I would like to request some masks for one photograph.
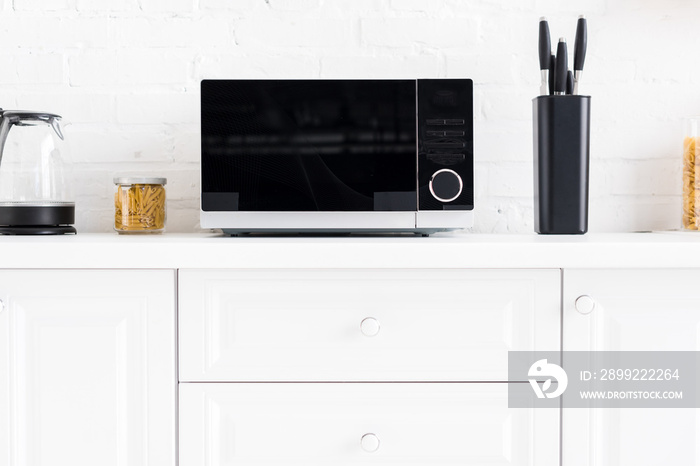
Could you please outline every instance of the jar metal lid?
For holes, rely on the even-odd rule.
[[[128,176],[118,177],[113,178],[113,183],[118,185],[141,184],[155,184],[164,185],[167,183],[167,179],[163,177],[150,177]]]

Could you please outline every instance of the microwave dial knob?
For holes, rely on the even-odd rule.
[[[433,174],[429,183],[429,189],[434,198],[441,202],[445,203],[453,201],[459,197],[462,192],[463,186],[463,182],[460,176],[454,171],[450,169],[442,169],[437,171]]]

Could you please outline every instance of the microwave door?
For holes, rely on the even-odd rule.
[[[233,211],[341,212],[346,211],[415,211],[417,207],[416,170],[415,81],[346,81],[204,80],[202,84],[202,210]]]

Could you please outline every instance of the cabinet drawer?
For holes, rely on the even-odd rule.
[[[348,384],[334,383],[221,383],[217,384],[183,383],[180,387],[180,466],[317,465],[347,465],[364,464],[385,465],[410,464],[414,466],[517,465],[558,466],[559,409],[507,409],[507,383],[459,383],[359,383]]]
[[[507,351],[512,350],[559,350],[559,272],[554,270],[293,270],[279,271],[257,270],[182,270],[180,274],[179,340],[180,381],[507,381]]]

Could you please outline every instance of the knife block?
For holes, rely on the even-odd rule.
[[[590,96],[572,95],[546,95],[533,98],[534,160],[534,195],[535,231],[540,234],[585,234],[588,229],[589,157],[590,135]]]

